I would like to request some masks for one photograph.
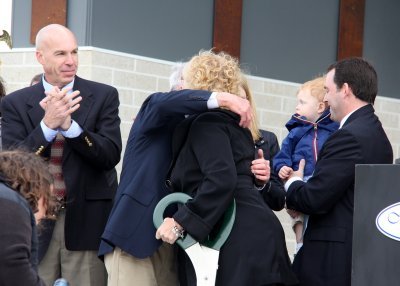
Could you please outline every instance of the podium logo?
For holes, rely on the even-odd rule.
[[[384,209],[377,215],[376,220],[376,225],[379,231],[386,236],[390,238],[395,240],[400,241],[400,202],[389,206]]]

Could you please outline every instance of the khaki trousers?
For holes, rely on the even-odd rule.
[[[107,275],[104,264],[97,256],[97,251],[70,251],[65,248],[64,230],[65,218],[65,211],[61,211],[57,219],[48,250],[39,265],[39,274],[44,281],[48,286],[52,286],[55,280],[61,277],[66,279],[69,283],[69,286],[106,286]]]
[[[175,247],[164,242],[154,255],[148,258],[140,259],[136,258],[116,247],[113,252],[105,255],[104,261],[108,274],[108,286],[175,286],[179,285],[177,276],[176,257]]]

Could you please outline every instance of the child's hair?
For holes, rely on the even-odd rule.
[[[324,102],[325,91],[324,86],[325,82],[325,78],[326,77],[322,76],[306,82],[302,84],[297,93],[301,91],[302,90],[310,90],[310,94],[314,97],[320,102]],[[328,107],[327,102],[325,102],[325,106],[326,108]]]
[[[51,186],[53,183],[53,178],[49,170],[48,165],[43,159],[42,157],[30,152],[19,150],[12,151],[4,151],[0,152],[0,177],[8,186],[17,192],[26,199],[34,213],[38,211],[38,200],[43,197],[43,198],[47,207],[46,215],[52,215],[56,206],[54,198],[51,192]]]

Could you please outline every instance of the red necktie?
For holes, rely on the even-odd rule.
[[[50,161],[49,168],[50,166],[50,171],[53,176],[54,180],[54,193],[58,201],[65,202],[66,193],[66,189],[64,180],[62,172],[62,158],[64,142],[64,137],[59,133],[58,133],[55,140],[51,146]]]

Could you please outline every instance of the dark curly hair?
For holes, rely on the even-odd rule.
[[[20,150],[13,150],[0,152],[0,179],[6,184],[24,197],[31,207],[34,213],[38,211],[38,200],[43,197],[45,204],[47,207],[46,216],[53,216],[56,205],[54,197],[52,194],[53,177],[49,171],[48,164],[39,156],[31,152]]]

